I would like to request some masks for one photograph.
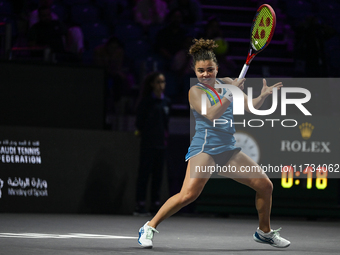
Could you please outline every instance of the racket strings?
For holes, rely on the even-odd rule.
[[[258,51],[262,49],[267,45],[268,41],[272,34],[274,27],[273,28],[274,22],[274,18],[270,10],[266,7],[264,7],[257,13],[253,22],[252,30],[251,34],[252,34],[251,40],[252,38],[252,45],[254,49]]]

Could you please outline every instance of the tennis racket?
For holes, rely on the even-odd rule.
[[[276,24],[276,16],[274,11],[272,7],[267,4],[262,4],[258,9],[254,17],[253,22],[251,27],[250,38],[250,44],[247,58],[245,63],[239,76],[239,78],[244,78],[248,70],[249,66],[251,62],[258,53],[262,51],[267,47],[271,40],[275,30]]]

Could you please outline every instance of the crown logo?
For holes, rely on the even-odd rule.
[[[306,140],[310,138],[313,131],[314,127],[311,123],[305,122],[306,123],[302,123],[299,127],[302,137],[302,138]]]

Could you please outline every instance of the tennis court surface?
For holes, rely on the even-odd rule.
[[[138,230],[149,218],[141,217],[109,215],[75,215],[63,214],[59,215],[47,214],[0,214],[0,255],[14,254],[18,255],[41,254],[47,255],[52,254],[185,254],[268,254],[340,254],[340,221],[309,221],[302,219],[272,219],[272,228],[276,229],[282,226],[281,235],[291,241],[291,247],[280,249],[254,242],[252,236],[257,226],[257,218],[237,217],[222,218],[212,217],[175,216],[168,219],[158,226],[159,234],[154,234],[154,249],[143,249],[137,244]]]

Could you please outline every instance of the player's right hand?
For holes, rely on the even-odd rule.
[[[242,91],[244,88],[244,83],[246,79],[244,78],[238,79],[240,78],[237,78],[232,81],[232,85],[233,85],[241,89]]]

